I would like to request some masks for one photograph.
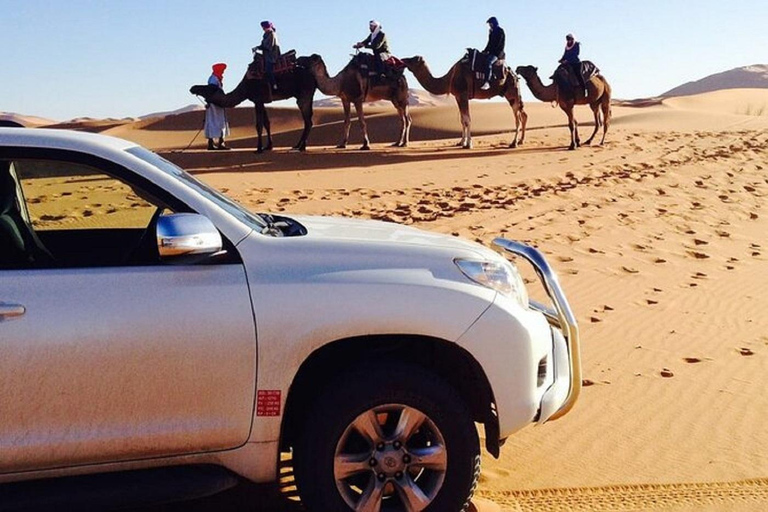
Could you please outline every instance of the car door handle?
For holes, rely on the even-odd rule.
[[[8,304],[0,303],[0,319],[19,317],[25,314],[26,309],[23,305],[15,304]]]

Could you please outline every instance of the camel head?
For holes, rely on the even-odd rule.
[[[191,94],[203,97],[206,101],[210,101],[210,100],[219,89],[215,86],[211,85],[195,85],[190,88]]]
[[[407,68],[412,71],[412,70],[423,67],[427,64],[425,60],[422,56],[417,55],[409,58],[405,58],[401,59]]]
[[[515,69],[517,74],[523,77],[526,81],[537,75],[538,68],[533,66],[520,66]]]

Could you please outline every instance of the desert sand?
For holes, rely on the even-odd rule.
[[[605,147],[586,147],[568,153],[564,113],[544,103],[526,103],[530,119],[525,145],[508,150],[513,122],[511,110],[505,103],[472,103],[474,151],[456,149],[460,126],[455,105],[415,109],[411,148],[389,148],[398,133],[393,108],[377,107],[368,113],[373,152],[333,149],[340,136],[342,112],[332,108],[317,109],[308,152],[301,154],[287,151],[298,138],[301,117],[291,108],[271,111],[277,149],[265,155],[254,155],[253,111],[242,108],[230,113],[233,129],[231,152],[205,152],[199,135],[189,151],[183,152],[203,122],[199,112],[109,127],[100,131],[146,144],[257,212],[337,215],[384,220],[469,238],[487,245],[498,235],[536,244],[554,262],[581,325],[585,389],[574,411],[558,421],[524,430],[508,439],[499,461],[486,454],[478,496],[508,510],[768,510],[768,348],[768,238],[768,90],[732,90],[646,103],[644,107],[617,106]],[[589,109],[578,108],[583,140],[591,131]],[[353,143],[360,143],[359,128],[352,126]],[[533,274],[521,263],[531,283]]]

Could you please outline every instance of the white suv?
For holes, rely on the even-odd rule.
[[[537,250],[503,239],[495,244],[532,262],[552,300],[554,310],[531,302],[516,267],[499,254],[469,241],[387,223],[339,218],[253,214],[150,151],[124,140],[76,132],[1,128],[0,139],[0,482],[133,470],[216,465],[254,482],[276,482],[282,453],[290,453],[303,503],[312,511],[454,511],[466,508],[479,474],[479,440],[475,423],[484,424],[487,451],[496,456],[504,439],[522,427],[559,418],[573,406],[581,389],[577,324],[552,270]]]

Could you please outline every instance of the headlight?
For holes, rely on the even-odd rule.
[[[529,307],[527,291],[522,278],[514,265],[507,261],[499,261],[456,259],[455,263],[464,275],[474,282],[494,290],[506,296],[517,299],[521,306],[525,308]]]

